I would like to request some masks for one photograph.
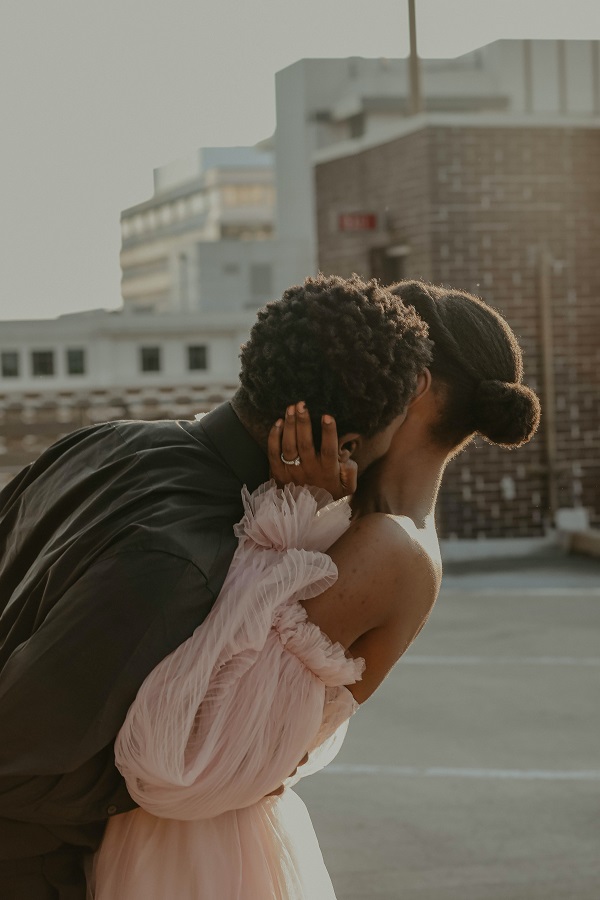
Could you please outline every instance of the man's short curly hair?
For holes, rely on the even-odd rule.
[[[431,360],[431,343],[427,337],[427,327],[414,311],[374,280],[366,282],[356,275],[347,279],[319,274],[285,291],[281,300],[270,302],[260,310],[248,341],[241,349],[241,387],[236,397],[237,405],[244,417],[263,430],[268,430],[276,419],[283,416],[288,405],[304,399],[311,415],[317,446],[320,439],[321,416],[327,412],[335,417],[339,434],[358,432],[367,438],[384,429],[404,408],[415,390],[418,376]]]

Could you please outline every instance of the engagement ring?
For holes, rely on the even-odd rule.
[[[298,456],[293,460],[286,460],[282,452],[280,456],[282,462],[286,465],[292,465],[297,466],[301,465],[301,461],[299,456]]]

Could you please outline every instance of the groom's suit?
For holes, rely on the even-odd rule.
[[[233,526],[243,515],[240,492],[244,482],[251,491],[268,478],[268,460],[227,403],[197,422],[117,422],[88,427],[62,438],[0,492],[0,900],[85,899],[82,855],[98,846],[108,817],[134,807],[114,763],[113,742],[129,707],[146,675],[204,620],[220,590],[236,547]]]

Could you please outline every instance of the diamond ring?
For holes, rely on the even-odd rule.
[[[286,465],[292,465],[297,466],[301,465],[301,460],[299,456],[298,456],[293,460],[288,460],[284,458],[283,451],[280,455],[281,461]]]

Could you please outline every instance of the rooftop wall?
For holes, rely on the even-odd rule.
[[[550,274],[555,352],[553,366],[556,383],[558,497],[560,507],[585,506],[593,523],[600,525],[600,271],[597,262],[600,227],[600,127],[488,127],[431,125],[369,150],[316,166],[319,252],[319,266],[327,273],[372,275],[390,250],[404,255],[386,258],[398,278],[419,278],[471,291],[501,310],[516,333],[524,350],[526,381],[542,393],[539,274],[541,247],[546,246],[552,261]],[[545,418],[539,434],[526,448],[510,453],[477,440],[449,466],[441,499],[439,522],[443,536],[474,537],[537,536],[548,528],[548,473],[544,462]],[[380,228],[372,231],[339,231],[340,209],[379,214]]]

